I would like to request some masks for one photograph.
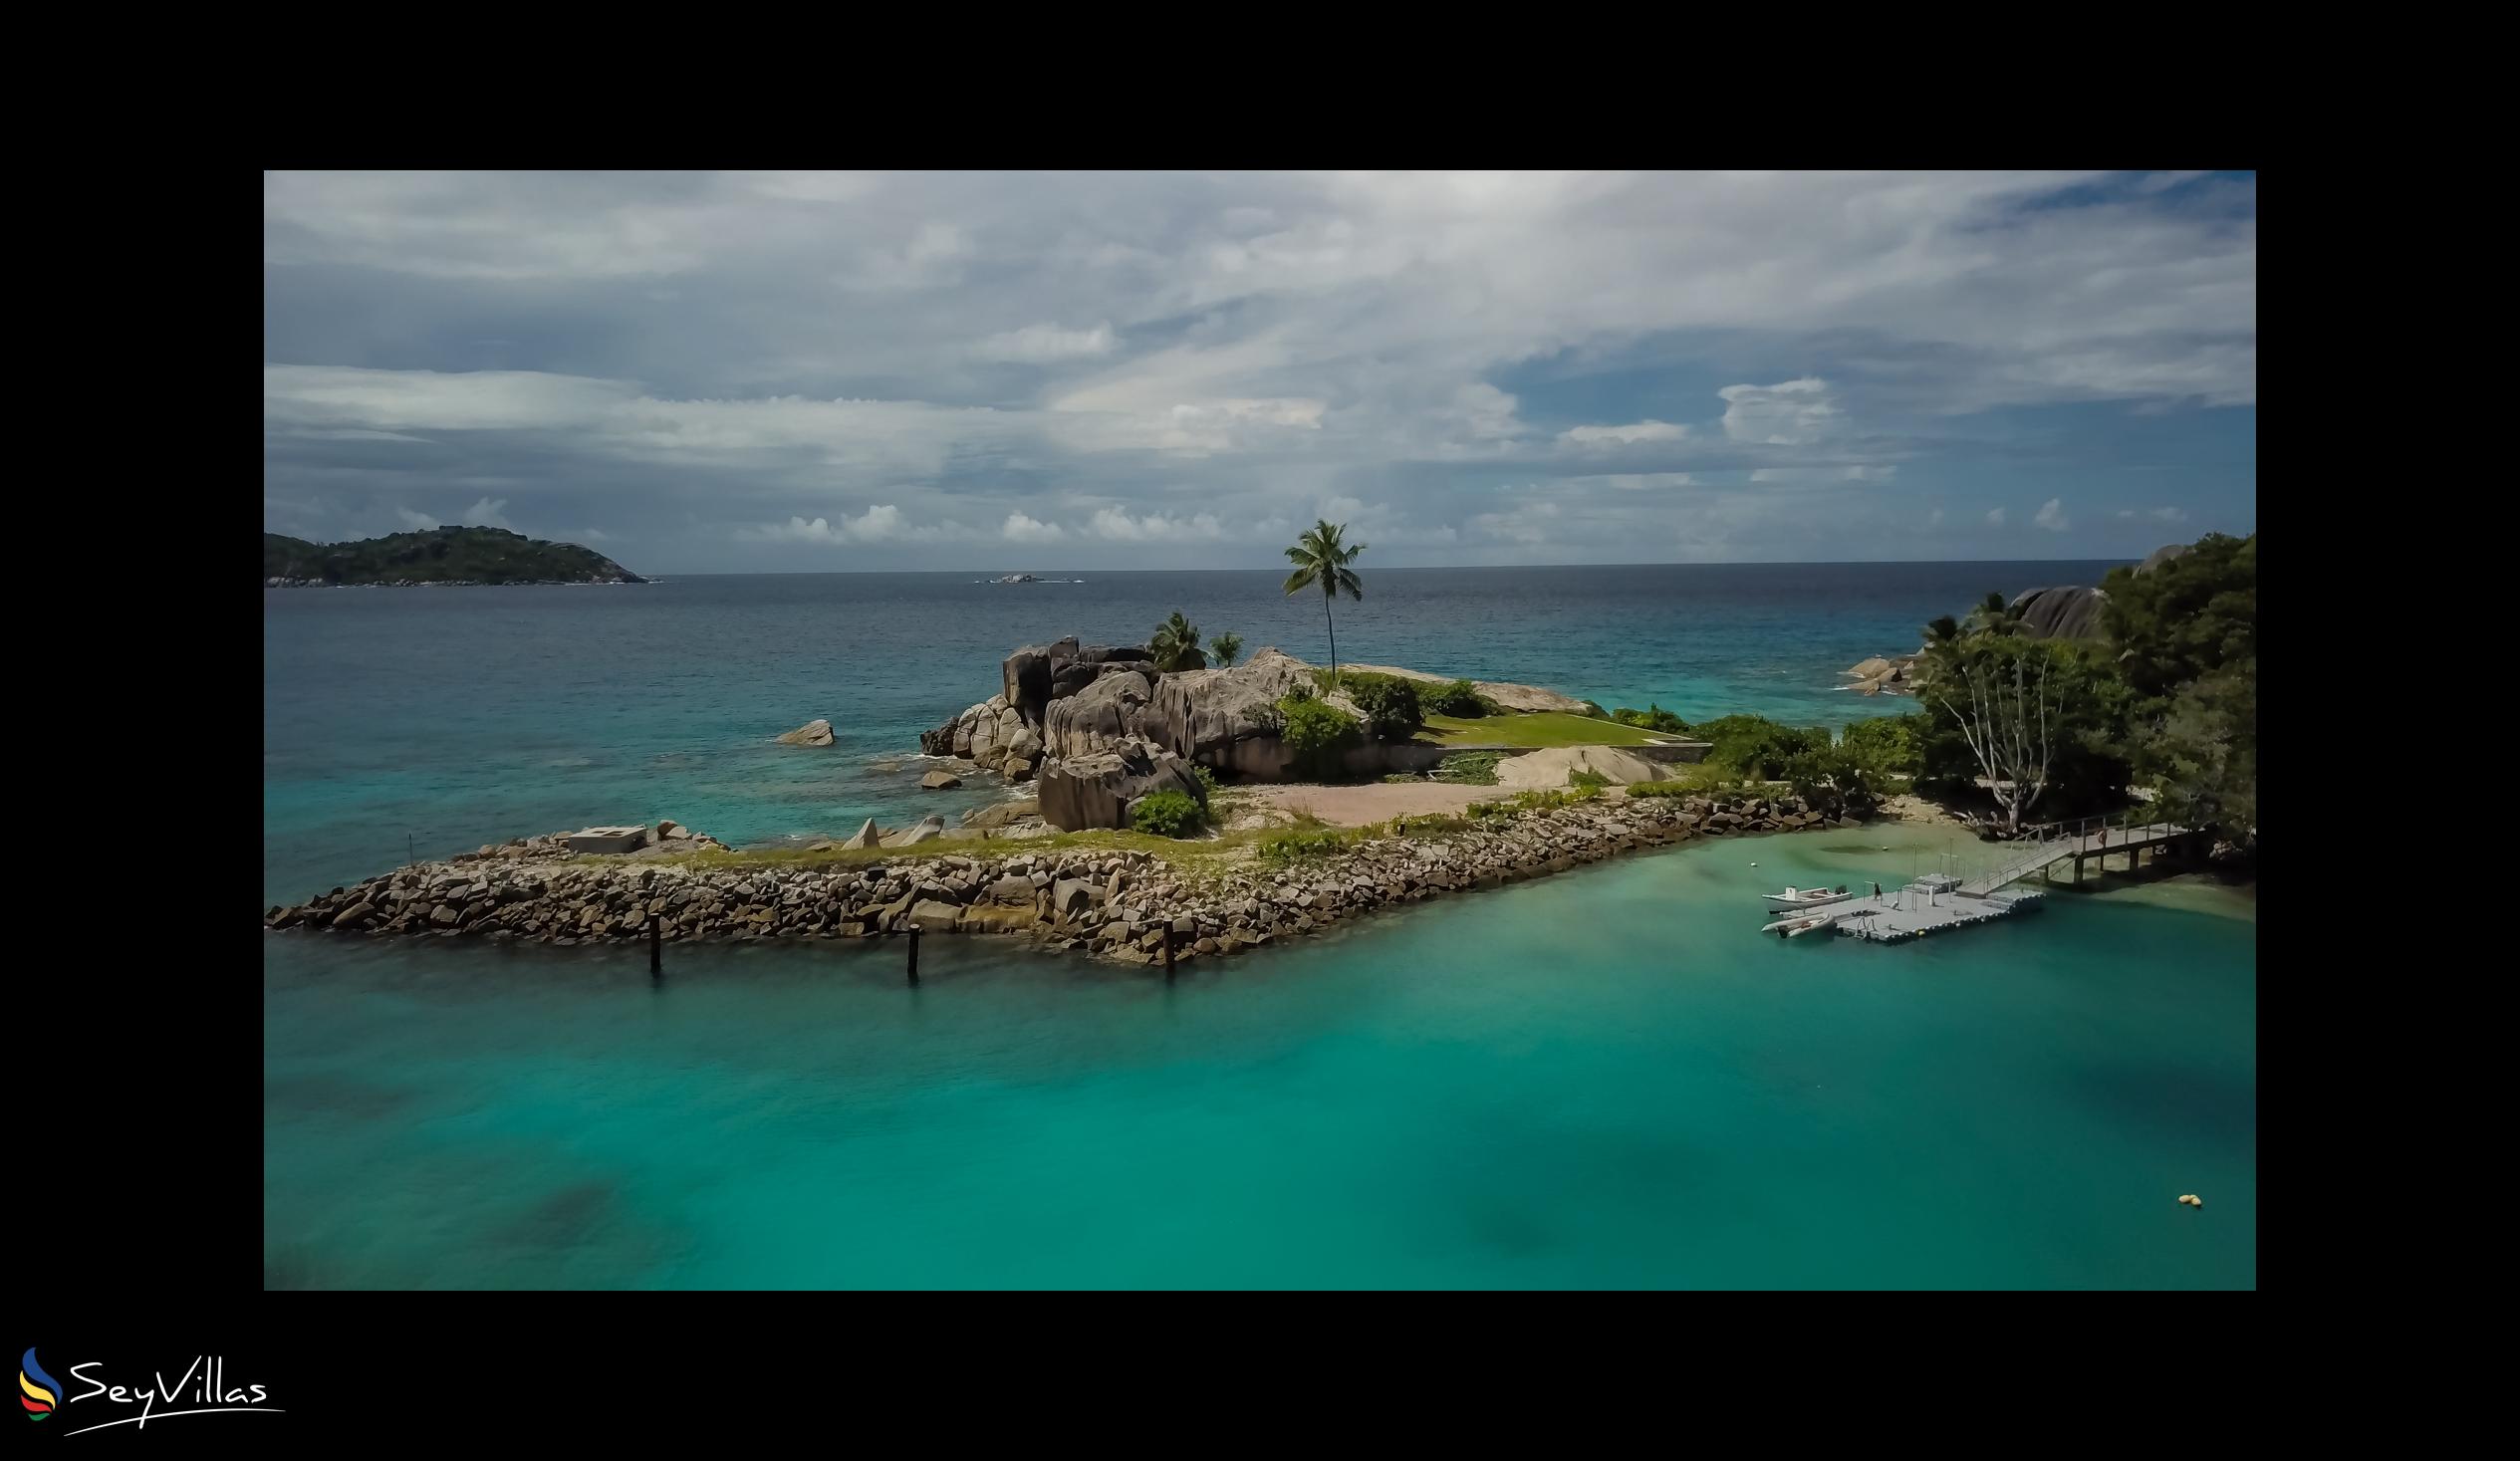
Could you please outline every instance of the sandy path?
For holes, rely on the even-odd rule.
[[[1471,802],[1494,799],[1511,791],[1491,787],[1425,782],[1421,783],[1378,783],[1336,786],[1312,785],[1283,785],[1242,788],[1257,802],[1292,813],[1306,813],[1335,826],[1356,827],[1406,815],[1460,814]]]

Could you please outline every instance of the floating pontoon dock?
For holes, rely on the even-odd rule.
[[[2027,838],[2007,847],[2000,863],[1965,880],[1947,871],[1919,877],[1900,888],[1826,905],[1838,933],[1879,942],[1894,942],[1992,920],[2019,911],[2036,911],[2044,894],[2035,889],[2008,890],[2008,885],[2070,859],[2079,885],[2086,860],[2096,858],[2105,871],[2108,854],[2123,852],[2132,871],[2147,851],[2155,857],[2199,838],[2197,831],[2167,823],[2141,823],[2124,817],[2053,824],[2028,830]]]

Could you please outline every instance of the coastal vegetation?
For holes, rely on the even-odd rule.
[[[1379,741],[1403,741],[1412,737],[1423,722],[1417,683],[1391,674],[1349,672],[1337,682],[1363,713],[1366,726]]]
[[[1209,654],[1218,667],[1231,668],[1244,648],[1244,639],[1238,633],[1226,632],[1212,637],[1207,645]]]
[[[1469,718],[1432,714],[1422,716],[1419,738],[1439,743],[1455,741],[1543,749],[1585,745],[1638,746],[1655,744],[1658,738],[1637,728],[1564,712],[1544,711]]]
[[[276,534],[265,533],[265,581],[292,585],[606,583],[637,584],[646,582],[608,558],[581,546],[536,540],[499,528],[444,526],[429,530],[393,534],[380,538],[324,545]]]
[[[1362,601],[1362,583],[1350,566],[1365,551],[1367,544],[1345,545],[1342,540],[1345,524],[1335,525],[1319,520],[1284,552],[1297,569],[1285,582],[1283,592],[1290,596],[1306,588],[1318,585],[1323,594],[1330,648],[1330,669],[1334,684],[1338,679],[1334,607],[1338,595],[1344,592],[1354,601]]]
[[[1290,694],[1277,702],[1281,739],[1291,766],[1313,779],[1331,779],[1339,775],[1345,751],[1362,743],[1364,727],[1358,719],[1311,694]]]
[[[1424,712],[1464,719],[1480,718],[1490,713],[1492,706],[1486,699],[1478,694],[1472,682],[1465,678],[1458,678],[1419,691],[1419,705]]]
[[[1993,594],[1960,621],[1946,615],[1927,625],[1918,716],[1895,717],[1897,729],[1868,733],[1870,753],[1888,759],[1912,754],[1919,788],[1958,801],[1983,796],[2008,833],[2026,822],[2090,814],[2127,805],[2133,788],[2144,787],[2167,820],[2218,831],[2234,847],[2247,849],[2255,838],[2255,539],[2216,535],[2104,579],[2099,638],[2039,638]]]
[[[1205,668],[1205,658],[1199,647],[1199,629],[1176,610],[1154,630],[1148,641],[1147,650],[1157,670],[1168,673]]]
[[[1178,791],[1162,790],[1140,798],[1131,807],[1130,816],[1133,829],[1153,836],[1176,839],[1194,836],[1206,826],[1206,809],[1198,800]]]

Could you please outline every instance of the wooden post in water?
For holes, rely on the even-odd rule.
[[[651,912],[648,917],[648,934],[651,978],[661,978],[661,917],[659,913]]]
[[[918,943],[921,931],[920,925],[913,923],[908,926],[907,961],[907,983],[914,988],[918,982]]]

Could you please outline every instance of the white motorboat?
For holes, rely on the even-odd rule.
[[[1774,893],[1763,895],[1773,913],[1816,907],[1849,899],[1858,895],[1844,885],[1834,890],[1825,887],[1799,888],[1789,885],[1782,894]]]
[[[1767,925],[1781,937],[1798,937],[1808,933],[1824,931],[1832,927],[1838,915],[1834,913],[1816,913],[1786,919]]]

